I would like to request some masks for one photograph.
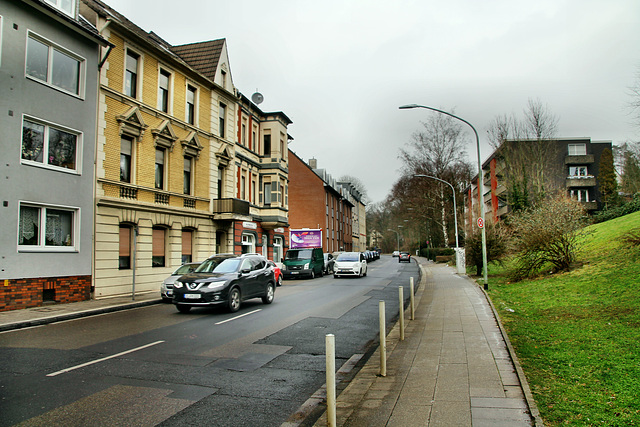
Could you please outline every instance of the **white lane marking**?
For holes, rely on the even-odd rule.
[[[140,350],[149,347],[165,342],[165,341],[161,340],[132,349],[116,354],[99,359],[88,362],[68,368],[52,373],[45,375],[51,377],[56,376],[60,374],[66,373],[71,371],[77,369],[94,364],[110,359],[117,357]]]
[[[215,325],[218,325],[222,324],[241,318],[258,312],[262,310],[263,309],[259,309],[252,311],[235,317],[222,321],[215,323]]]

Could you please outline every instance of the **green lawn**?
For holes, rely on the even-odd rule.
[[[584,263],[583,267],[567,273],[551,275],[516,283],[509,283],[507,277],[508,264],[502,267],[492,265],[489,270],[490,286],[489,294],[500,315],[523,368],[545,425],[596,425],[617,426],[640,425],[640,247],[630,247],[620,239],[630,229],[640,227],[640,211],[626,216],[590,227],[593,233],[586,237],[579,259]]]

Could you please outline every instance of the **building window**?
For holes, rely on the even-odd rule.
[[[589,196],[589,191],[586,189],[578,189],[574,190],[571,190],[570,194],[571,198],[580,202],[588,202],[590,201]]]
[[[120,181],[130,183],[132,182],[132,159],[133,139],[126,137],[122,137],[121,140],[120,170]]]
[[[76,0],[46,0],[46,2],[54,6],[59,10],[72,17],[75,17]]]
[[[226,89],[226,84],[227,76],[225,71],[223,70],[221,71],[222,83],[222,87]]]
[[[18,245],[20,250],[30,250],[63,251],[76,250],[76,235],[77,209],[20,204]]]
[[[164,189],[165,162],[165,155],[166,151],[164,149],[156,148],[155,159],[155,189]]]
[[[35,121],[34,119],[23,118],[22,152],[21,156],[23,163],[26,163],[55,168],[59,168],[69,171],[78,171],[78,156],[81,145],[81,132],[55,127],[44,122]]]
[[[138,70],[140,57],[141,56],[130,50],[127,50],[126,58],[125,85],[124,91],[125,95],[135,98],[137,97],[138,81]]]
[[[255,253],[255,236],[251,234],[242,234],[242,252],[243,254],[248,253]]]
[[[246,178],[243,173],[243,175],[241,177],[241,184],[240,193],[240,197],[242,200],[246,200]]]
[[[165,267],[165,241],[166,229],[162,227],[152,227],[152,267]]]
[[[243,146],[247,146],[246,135],[247,137],[246,130],[246,125],[244,122],[241,127],[241,143]]]
[[[190,157],[184,157],[183,188],[183,193],[187,195],[192,195],[192,167],[193,159]]]
[[[83,77],[84,73],[84,60],[80,57],[33,34],[29,32],[27,46],[26,73],[27,76],[64,91],[80,96],[84,81]]]
[[[251,184],[251,203],[255,204],[256,202],[256,190],[257,192],[256,185],[256,180],[254,179],[252,179]]]
[[[193,257],[192,256],[193,235],[193,231],[189,230],[182,230],[182,255],[181,260],[182,264],[192,262]]]
[[[264,135],[264,156],[270,156],[271,154],[271,135]]]
[[[581,155],[585,155],[587,154],[586,149],[586,144],[582,143],[584,144],[568,144],[568,155],[573,156]]]
[[[120,224],[119,229],[119,269],[122,270],[131,269],[132,263],[132,255],[131,248],[132,232],[133,228],[129,225]]]
[[[189,124],[195,124],[196,120],[195,121],[196,111],[196,88],[190,85],[187,85],[187,98],[186,115],[186,119]]]
[[[220,104],[219,107],[219,133],[221,138],[225,138],[225,125],[226,111],[226,107],[224,104]]]
[[[276,262],[281,262],[283,258],[283,238],[279,236],[274,236],[273,241],[273,260]]]
[[[571,166],[569,169],[569,176],[572,177],[584,177],[588,176],[588,171],[587,166]]]
[[[264,183],[264,196],[263,194],[264,200],[264,205],[266,206],[270,206],[271,204],[271,182],[268,182]]]
[[[164,112],[168,113],[169,111],[170,85],[171,73],[163,69],[160,69],[159,81],[158,104],[158,109]]]

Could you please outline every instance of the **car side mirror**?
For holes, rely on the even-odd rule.
[[[251,269],[247,268],[246,269],[242,269],[241,272],[244,276],[244,274],[249,274],[251,271]]]

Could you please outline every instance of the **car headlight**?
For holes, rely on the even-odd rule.
[[[181,288],[183,287],[183,283],[179,281],[177,281],[174,283],[174,287],[177,288]]]
[[[207,288],[212,289],[220,289],[224,287],[225,282],[212,282],[208,284]]]
[[[309,263],[305,263],[307,264],[304,264],[303,269],[308,269],[309,267]]]

